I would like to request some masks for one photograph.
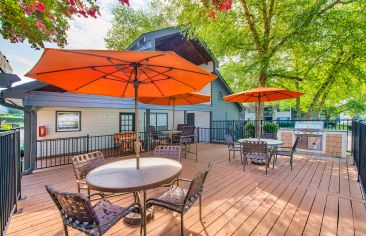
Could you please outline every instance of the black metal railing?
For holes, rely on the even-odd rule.
[[[19,199],[21,191],[21,178],[20,155],[20,134],[19,130],[10,130],[8,131],[0,132],[0,235],[5,235],[6,228],[13,213],[16,212],[17,206],[17,200]]]
[[[76,137],[49,139],[37,140],[37,146],[36,169],[40,169],[68,164],[70,164],[73,156],[94,151],[102,151],[105,157],[129,155],[134,153],[134,144],[135,138],[132,136],[124,136],[119,140],[115,133],[110,135],[88,136],[90,135]],[[142,144],[142,152],[151,150],[160,144],[166,144],[168,136],[167,135],[159,134],[149,135],[144,132],[140,132],[140,140]]]
[[[365,191],[366,183],[366,122],[354,120],[352,124],[352,153],[354,161],[357,167],[358,173],[358,178],[360,181],[364,191]]]

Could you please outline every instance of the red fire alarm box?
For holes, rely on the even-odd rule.
[[[46,135],[46,127],[44,126],[39,126],[39,137],[45,137]]]

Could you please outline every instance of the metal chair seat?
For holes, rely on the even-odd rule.
[[[181,213],[182,213],[182,208],[185,198],[187,194],[187,190],[178,186],[174,185],[172,185],[168,190],[167,192],[166,192],[158,198],[160,201],[152,199],[149,200],[149,204],[147,205],[154,205],[169,209],[176,212]]]

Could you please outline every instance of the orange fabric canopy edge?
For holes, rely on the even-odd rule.
[[[37,63],[26,75],[26,76],[66,90],[73,93],[90,94],[119,97],[133,97],[135,92],[133,81],[134,77],[134,65],[138,64],[137,75],[139,82],[139,88],[138,95],[141,96],[161,97],[200,91],[204,86],[218,77],[181,57],[174,52],[166,51],[124,51],[102,50],[80,50],[50,49],[46,49]]]
[[[172,96],[164,97],[140,97],[138,101],[146,104],[165,105],[191,105],[203,103],[208,102],[210,102],[211,98],[210,96],[202,94],[192,93],[187,93],[183,94],[180,94]]]
[[[260,98],[261,103],[262,102],[268,102],[273,101],[290,99],[298,97],[304,94],[303,92],[299,92],[280,88],[264,87],[258,87],[249,90],[230,95],[224,97],[224,101],[231,102],[242,102],[240,103],[258,102]]]

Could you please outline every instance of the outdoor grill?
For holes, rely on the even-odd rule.
[[[322,151],[323,133],[324,122],[322,121],[299,121],[295,123],[295,136],[300,138],[298,146],[299,149]]]

